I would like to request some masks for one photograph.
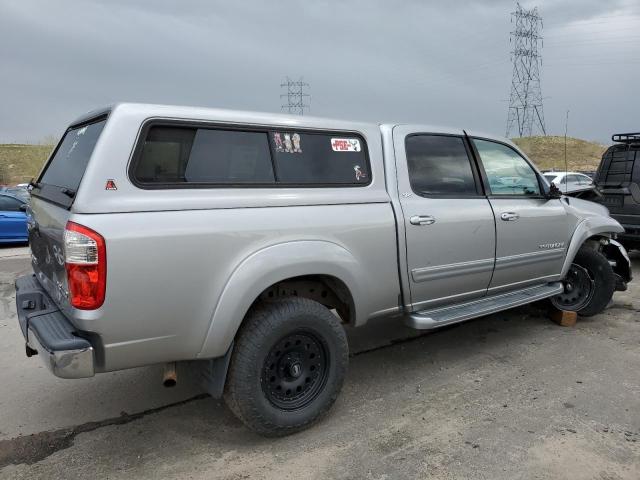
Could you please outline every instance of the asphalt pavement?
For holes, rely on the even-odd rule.
[[[0,249],[0,479],[148,478],[243,479],[319,478],[382,479],[428,478],[503,479],[640,479],[640,285],[634,281],[627,292],[616,293],[611,307],[601,315],[579,319],[577,327],[567,328],[552,324],[545,311],[533,305],[478,319],[434,333],[418,335],[395,320],[378,320],[349,334],[351,352],[350,369],[342,394],[326,419],[307,431],[281,439],[264,439],[247,430],[222,403],[202,395],[196,380],[182,369],[176,387],[168,390],[161,385],[161,365],[111,373],[84,380],[64,380],[53,377],[36,357],[27,359],[15,312],[13,285],[14,277],[30,270],[27,249]],[[640,255],[633,254],[634,268],[640,278]]]

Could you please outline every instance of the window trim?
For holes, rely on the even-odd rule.
[[[276,125],[259,125],[225,122],[162,118],[150,118],[142,122],[127,169],[127,175],[132,184],[141,190],[200,189],[226,189],[236,188],[249,189],[253,188],[258,189],[271,188],[275,189],[292,188],[356,188],[370,186],[373,180],[368,145],[362,133],[357,131],[343,130],[318,129],[314,128]],[[207,129],[263,133],[267,134],[270,155],[274,177],[274,182],[266,183],[223,183],[201,182],[166,182],[150,183],[140,182],[135,176],[135,170],[141,158],[145,140],[151,127],[159,126],[184,128]],[[356,136],[362,143],[369,177],[367,183],[284,183],[277,180],[277,167],[272,142],[269,131],[294,131],[302,133],[332,136]]]
[[[406,135],[404,139],[405,160],[407,167],[407,177],[410,187],[414,194],[424,198],[437,199],[450,199],[455,198],[464,199],[485,198],[484,188],[471,150],[465,135],[444,133],[420,132],[413,132]],[[411,181],[411,171],[410,173],[407,151],[407,140],[414,136],[433,136],[461,138],[471,170],[476,191],[476,194],[445,194],[441,193],[435,194],[426,194],[415,190]]]
[[[502,198],[509,199],[548,199],[544,194],[545,190],[541,177],[543,176],[532,163],[531,161],[521,154],[512,146],[502,141],[491,138],[476,136],[471,136],[467,135],[481,175],[487,198],[492,199],[498,199]],[[505,146],[514,152],[527,163],[536,175],[539,191],[540,193],[535,195],[513,194],[497,195],[492,193],[490,187],[487,175],[479,153],[476,147],[474,140],[481,140],[496,143]]]

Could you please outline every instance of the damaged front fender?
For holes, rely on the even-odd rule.
[[[602,252],[609,261],[616,276],[616,290],[621,291],[625,291],[627,288],[627,283],[632,280],[632,274],[631,261],[625,248],[620,243],[610,238],[602,248]]]

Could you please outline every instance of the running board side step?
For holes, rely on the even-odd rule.
[[[511,308],[523,305],[554,296],[563,292],[564,288],[560,281],[519,290],[483,298],[456,305],[415,312],[407,316],[405,322],[409,327],[420,330],[428,330],[487,315]]]

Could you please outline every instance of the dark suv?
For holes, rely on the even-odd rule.
[[[640,132],[617,134],[612,136],[614,144],[607,149],[604,154],[594,180],[595,184],[603,195],[598,201],[608,207],[610,213],[625,229],[625,234],[619,234],[620,241],[629,249],[640,249]]]

